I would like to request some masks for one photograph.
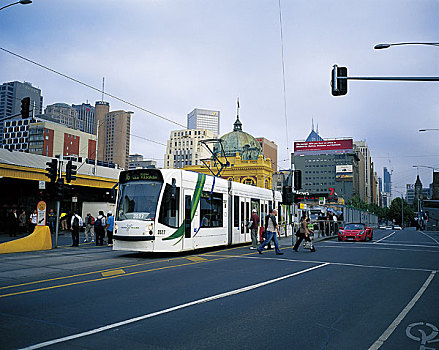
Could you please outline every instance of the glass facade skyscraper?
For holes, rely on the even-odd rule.
[[[200,109],[196,108],[191,112],[187,115],[187,129],[205,129],[209,130],[213,132],[215,137],[219,135],[220,129],[219,124],[220,126],[220,112],[211,110]]]

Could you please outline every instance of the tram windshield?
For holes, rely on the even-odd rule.
[[[159,196],[162,186],[162,181],[134,181],[121,184],[119,186],[119,195],[117,207],[117,215],[116,220],[120,221],[132,219],[139,220],[150,220],[155,218]]]

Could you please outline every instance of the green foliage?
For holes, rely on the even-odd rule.
[[[391,203],[389,210],[388,219],[391,220],[395,220],[396,223],[401,224],[401,217],[402,213],[401,206],[401,202],[403,201],[403,209],[404,221],[405,225],[410,224],[414,219],[415,215],[412,207],[404,200],[404,201],[399,197],[396,197]]]
[[[378,216],[379,219],[388,219],[389,208],[385,207],[380,207],[374,203],[368,204],[363,201],[358,195],[357,195],[346,201],[347,205],[351,206],[358,209],[365,210],[366,210]]]

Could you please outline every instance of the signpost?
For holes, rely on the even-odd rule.
[[[37,226],[46,226],[46,211],[47,207],[45,202],[44,201],[40,201],[37,205]]]

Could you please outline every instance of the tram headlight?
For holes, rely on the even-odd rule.
[[[116,223],[114,226],[114,233],[116,234],[118,230],[118,227]]]
[[[145,227],[145,229],[144,234],[150,233],[148,234],[153,235],[153,223],[151,223]]]

